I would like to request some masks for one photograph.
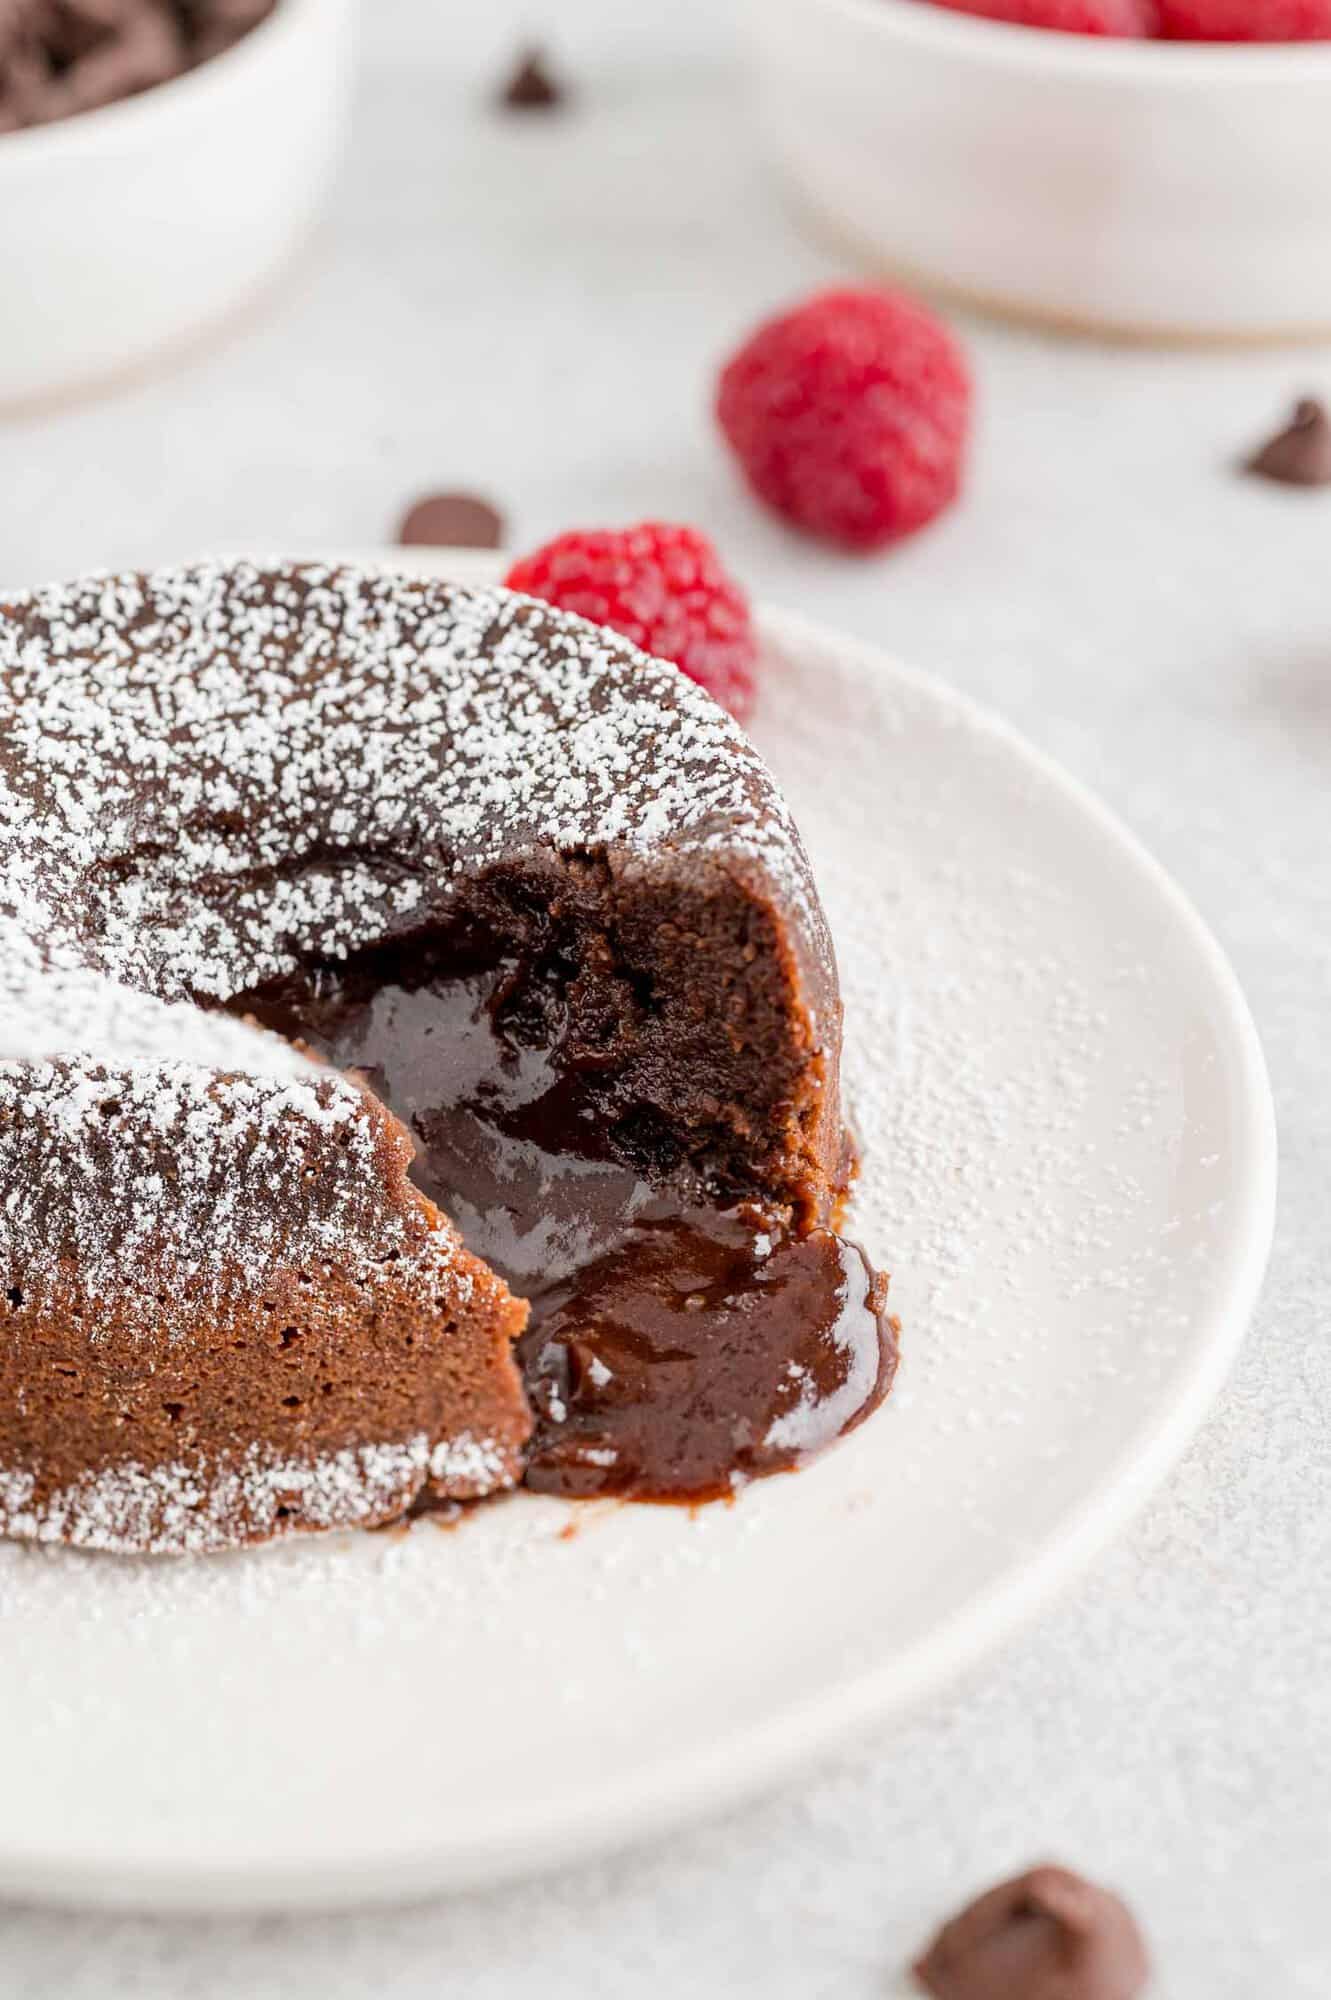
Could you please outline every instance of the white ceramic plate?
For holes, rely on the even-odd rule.
[[[1260,1049],[1242,998],[1220,951],[1165,876],[1091,798],[1004,728],[934,683],[786,615],[769,616],[767,686],[758,733],[803,823],[842,951],[853,1105],[866,1152],[857,1228],[892,1271],[906,1354],[894,1398],[861,1431],[804,1473],[755,1485],[731,1508],[573,1508],[519,1494],[445,1533],[433,1524],[185,1564],[0,1548],[0,1889],[39,1897],[158,1905],[326,1905],[488,1881],[636,1840],[792,1774],[821,1750],[901,1711],[993,1645],[1084,1563],[1163,1474],[1200,1418],[1239,1342],[1269,1249],[1275,1176],[1274,1122]]]

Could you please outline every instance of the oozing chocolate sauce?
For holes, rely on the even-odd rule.
[[[527,1482],[539,1490],[579,1496],[616,1495],[678,1500],[712,1498],[750,1477],[788,1468],[832,1440],[867,1413],[886,1386],[875,1306],[876,1281],[860,1251],[826,1230],[774,1242],[753,1212],[698,1210],[634,1226],[620,1247],[544,1294],[520,1349],[536,1423]]]
[[[510,959],[475,963],[436,944],[378,952],[276,981],[232,1004],[339,1066],[359,1071],[418,1142],[412,1177],[450,1215],[470,1247],[532,1305],[519,1351],[536,1425],[528,1454],[527,1484],[551,1494],[693,1500],[727,1494],[746,1478],[789,1468],[860,1421],[887,1392],[897,1357],[878,1279],[859,1250],[824,1227],[797,1236],[755,1203],[722,1206],[688,1165],[638,1169],[617,1155],[594,1091],[594,1061],[561,1046],[557,1012],[533,968]]]

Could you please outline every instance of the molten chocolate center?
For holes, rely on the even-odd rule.
[[[574,1049],[562,1033],[558,994],[538,968],[515,959],[476,963],[427,941],[293,974],[231,1004],[345,1069],[356,1070],[412,1133],[418,1148],[412,1178],[453,1220],[469,1246],[532,1305],[519,1353],[537,1429],[528,1448],[527,1484],[553,1494],[695,1501],[728,1493],[746,1478],[789,1468],[858,1423],[886,1394],[897,1358],[878,1280],[859,1249],[822,1226],[797,1234],[757,1202],[718,1198],[676,1145],[632,1161],[596,1096],[597,1054]]]

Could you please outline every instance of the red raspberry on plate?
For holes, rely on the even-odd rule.
[[[1126,38],[1146,38],[1157,33],[1157,10],[1154,0],[933,0],[936,5],[988,19],[1033,28],[1087,35]]]
[[[650,522],[622,530],[570,531],[513,564],[506,585],[615,630],[649,653],[673,662],[740,720],[752,711],[756,642],[746,596],[724,569],[710,540],[691,527]]]
[[[759,327],[724,368],[718,391],[717,417],[755,492],[789,521],[811,533],[859,550],[873,549],[913,533],[940,513],[959,492],[970,417],[971,393],[968,365],[957,339],[924,306],[900,292],[838,289],[824,292]]]
[[[1160,0],[1160,34],[1166,38],[1197,41],[1226,42],[1288,42],[1331,39],[1331,0]]]

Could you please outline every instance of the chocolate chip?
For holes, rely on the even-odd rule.
[[[540,49],[535,48],[522,52],[499,96],[500,107],[511,110],[547,110],[559,108],[565,100],[565,93],[559,82],[549,71],[544,54]]]
[[[488,503],[479,497],[465,493],[442,493],[423,497],[414,503],[403,518],[397,533],[398,544],[405,546],[446,546],[493,549],[501,545],[504,533],[504,518]]]
[[[129,97],[173,78],[236,40],[271,12],[276,0],[0,0],[0,132],[43,124]]]
[[[913,1969],[917,1982],[935,2000],[1084,2000],[1138,2000],[1150,1978],[1150,1964],[1143,1938],[1127,1906],[1116,1896],[1062,1868],[1045,1865],[989,1891],[944,1927]]]
[[[1304,398],[1297,403],[1291,421],[1245,462],[1244,468],[1248,473],[1281,483],[1310,487],[1331,484],[1331,418],[1322,404],[1313,398]]]
[[[183,42],[176,20],[163,9],[148,7],[129,11],[116,30],[80,57],[64,74],[61,116],[93,109],[136,94],[179,74],[187,62]]]

